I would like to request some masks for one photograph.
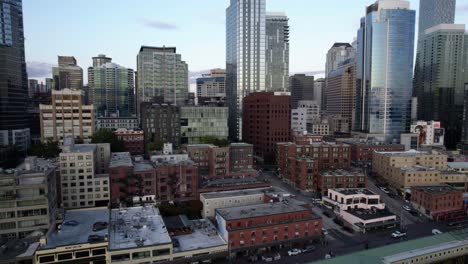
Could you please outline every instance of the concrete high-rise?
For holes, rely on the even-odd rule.
[[[25,59],[22,2],[21,0],[0,0],[0,13],[1,17],[0,24],[0,67],[2,70],[0,72],[0,146],[15,145],[21,151],[26,151],[29,143],[29,133],[27,113],[28,82]]]
[[[356,98],[356,64],[354,59],[351,59],[344,63],[335,70],[331,71],[328,75],[327,84],[327,107],[326,105],[327,114],[338,115],[347,119],[349,125],[348,130],[352,129],[351,123],[352,124]]]
[[[289,91],[289,32],[288,17],[283,13],[277,12],[266,13],[266,67],[266,74],[265,87],[266,91]]]
[[[127,117],[136,116],[135,102],[134,97],[134,70],[126,68],[112,62],[111,58],[105,57],[105,55],[100,55],[93,58],[93,67],[88,67],[89,102],[94,105],[97,111],[97,117]]]
[[[332,47],[328,50],[327,54],[326,63],[325,77],[328,77],[328,74],[332,71],[337,69],[341,63],[356,56],[356,50],[351,44],[347,43],[334,43]]]
[[[188,81],[188,66],[186,62],[182,60],[182,56],[176,52],[176,47],[156,47],[142,46],[137,56],[137,69],[138,75],[137,82],[137,108],[139,114],[140,104],[144,102],[153,102],[158,98],[162,98],[165,102],[177,105],[184,105],[188,95],[189,86]]]
[[[412,80],[415,26],[415,11],[410,9],[409,1],[380,0],[366,8],[366,16],[361,19],[361,24],[358,33],[358,50],[356,72],[356,105],[355,130],[372,134],[384,134],[386,142],[399,141],[400,134],[409,131],[411,98],[413,89]]]
[[[72,56],[58,56],[58,66],[52,69],[53,73],[54,87],[55,90],[61,90],[67,88],[75,90],[83,89],[83,72],[82,68],[77,65],[76,59]]]
[[[222,69],[211,69],[209,74],[204,74],[196,80],[196,93],[198,100],[199,105],[213,104],[217,104],[224,105],[226,101],[226,86],[225,88],[226,71]]]
[[[307,76],[304,74],[296,74],[290,77],[291,104],[291,109],[297,109],[299,100],[314,100],[314,76]]]
[[[465,31],[465,25],[449,24],[440,24],[431,28],[427,29],[419,42],[418,59],[418,64],[415,72],[414,85],[414,94],[418,99],[418,120],[432,120],[441,121],[441,126],[445,128],[446,136],[445,146],[451,149],[455,148],[461,137],[464,99],[464,88],[465,82],[468,82],[468,35]]]
[[[229,136],[231,140],[242,140],[242,101],[248,94],[265,90],[265,51],[266,45],[265,34],[265,12],[266,0],[231,0],[230,5],[226,10],[226,82],[227,96],[229,111]]]
[[[418,41],[422,40],[426,30],[440,24],[453,24],[455,20],[455,12],[456,0],[420,0],[419,7],[419,16]]]

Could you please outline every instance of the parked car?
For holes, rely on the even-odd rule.
[[[393,238],[401,238],[406,236],[406,233],[404,232],[396,231],[392,233],[391,236]]]
[[[419,213],[417,212],[418,211],[413,210],[409,211],[411,215],[415,216],[419,216]]]
[[[338,218],[334,218],[333,222],[334,221],[337,225],[343,226],[344,224],[342,220]]]
[[[312,245],[309,245],[305,247],[302,251],[302,253],[311,252],[315,250],[316,248],[316,247]]]
[[[386,189],[387,188],[382,186],[378,188],[384,192],[384,193],[389,194],[390,192]]]
[[[324,215],[330,218],[332,217],[332,214],[328,211],[324,211],[323,214]]]
[[[443,233],[441,231],[437,229],[433,229],[432,232],[433,235],[438,235]]]
[[[322,234],[324,235],[328,235],[328,230],[324,228],[322,228]]]
[[[405,204],[401,206],[403,207],[402,208],[407,211],[410,212],[412,211],[411,207],[409,205]]]
[[[288,254],[289,256],[293,256],[298,255],[303,252],[299,249],[295,248],[290,250],[289,249]]]

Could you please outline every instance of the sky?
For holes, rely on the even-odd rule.
[[[111,57],[115,63],[136,70],[136,57],[141,45],[156,46],[175,46],[189,66],[189,70],[194,75],[212,68],[225,68],[225,10],[230,0],[23,0],[24,29],[25,33],[26,57],[29,78],[43,79],[51,76],[51,67],[57,64],[57,55],[75,56],[79,65],[83,68],[86,82],[87,69],[92,63],[92,57],[102,53]],[[326,52],[336,42],[352,42],[358,28],[360,19],[365,13],[365,7],[376,1],[373,0],[267,0],[267,12],[285,12],[289,18],[290,32],[290,72],[322,72],[325,67]],[[468,24],[468,0],[457,0],[456,23]],[[419,0],[411,0],[411,8],[418,11]]]

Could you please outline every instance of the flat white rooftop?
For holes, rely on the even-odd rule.
[[[111,213],[109,232],[109,250],[118,250],[166,244],[170,244],[171,240],[159,211],[157,208],[150,206],[140,207],[142,206],[122,209],[114,209]]]
[[[192,228],[193,232],[190,234],[174,236],[174,240],[178,241],[179,246],[174,248],[174,252],[178,252],[209,248],[227,245],[227,242],[219,235],[217,230],[213,224],[209,220],[205,219],[200,219],[196,220],[192,220]]]

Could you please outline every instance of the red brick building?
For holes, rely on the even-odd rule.
[[[287,200],[282,202],[277,202],[238,207],[216,209],[216,218],[221,236],[227,241],[232,252],[241,251],[278,245],[284,245],[284,246],[307,241],[320,237],[322,232],[322,219],[311,212],[310,208],[306,208],[305,205],[293,200]]]
[[[127,151],[132,155],[143,155],[145,150],[144,136],[144,132],[140,131],[128,130],[124,128],[119,128],[114,132],[117,136],[117,137],[123,141]]]
[[[186,145],[188,155],[191,160],[197,165],[199,169],[198,171],[201,176],[216,177],[222,177],[226,175],[229,171],[229,147],[218,147],[214,145],[208,144],[195,144],[191,145]]]
[[[184,201],[198,200],[198,189],[199,179],[198,168],[195,163],[190,160],[183,161],[169,161],[160,163],[155,166],[155,173],[157,182],[156,184],[157,188],[156,192],[157,196],[157,200],[165,202],[169,201],[173,201],[177,202]]]
[[[253,168],[253,145],[245,143],[232,143],[229,148],[230,170],[232,172],[240,172],[254,169]]]
[[[420,186],[411,188],[411,201],[414,208],[424,215],[436,221],[453,221],[462,219],[466,217],[466,212],[463,201],[463,190],[455,189],[450,186],[444,185],[442,186]]]
[[[259,160],[263,160],[267,163],[274,163],[275,159],[275,153],[276,143],[290,141],[291,137],[291,115],[290,94],[281,92],[259,92],[250,94],[243,99],[242,137],[243,141],[254,145],[254,154]]]
[[[346,170],[350,168],[350,146],[342,143],[313,143],[301,145],[289,142],[290,143],[278,143],[276,159],[279,173],[288,183],[297,188],[304,191],[311,191],[318,192],[319,188],[319,172],[324,171],[342,169]]]
[[[321,135],[315,135],[307,133],[308,134],[298,133],[293,133],[292,136],[292,142],[296,142],[295,143],[300,145],[313,143],[314,142],[318,143],[322,142],[324,137]]]
[[[320,172],[318,179],[318,187],[317,191],[322,193],[322,194],[328,191],[328,189],[347,188],[366,188],[366,182],[367,176],[360,170],[354,169],[356,170],[342,170],[324,171]]]
[[[370,166],[372,163],[373,153],[377,151],[379,152],[386,151],[384,152],[393,151],[405,151],[405,146],[397,144],[388,144],[368,142],[350,141],[343,142],[351,146],[351,161],[354,166]]]
[[[128,202],[133,201],[134,203],[141,202],[153,202],[156,197],[156,180],[154,167],[151,162],[144,160],[140,157],[136,158],[133,162],[129,152],[120,152],[116,153],[112,153],[109,169],[111,203],[117,204],[120,202]]]

